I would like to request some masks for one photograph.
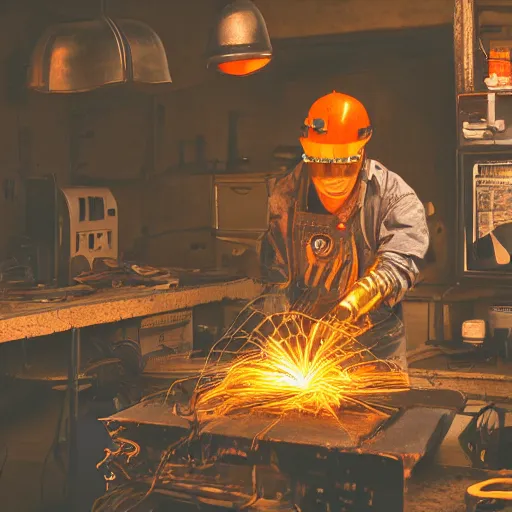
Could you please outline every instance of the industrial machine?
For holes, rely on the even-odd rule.
[[[75,187],[60,187],[52,176],[43,178],[32,178],[27,181],[27,202],[26,211],[27,233],[32,245],[34,274],[37,281],[44,283],[56,283],[61,286],[72,284],[73,278],[82,272],[92,270],[99,258],[118,259],[118,213],[116,200],[108,188]]]

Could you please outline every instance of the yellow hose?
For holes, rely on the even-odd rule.
[[[473,497],[483,499],[495,499],[512,501],[512,478],[493,478],[470,486],[467,490],[467,494]],[[508,485],[511,490],[485,490],[485,488],[495,484],[502,485]]]

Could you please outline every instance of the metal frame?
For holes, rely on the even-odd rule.
[[[70,355],[68,371],[68,394],[69,400],[68,405],[69,409],[68,418],[68,463],[67,500],[70,510],[76,510],[77,505],[79,482],[78,428],[79,386],[80,362],[80,351],[81,347],[80,336],[81,330],[74,328],[71,332],[71,340]]]
[[[477,16],[479,11],[487,9],[508,10],[512,11],[512,0],[455,0],[454,23],[454,51],[455,63],[456,91],[457,95],[467,93],[476,92],[475,85],[476,74],[475,65],[476,52],[479,51],[477,41]],[[485,92],[485,87],[481,89]]]
[[[474,92],[475,80],[474,75],[475,27],[475,0],[455,0],[454,25],[454,40],[455,62],[456,92],[458,94]]]

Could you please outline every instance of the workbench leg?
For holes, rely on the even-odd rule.
[[[73,329],[71,343],[70,358],[68,372],[69,411],[68,444],[68,480],[67,484],[69,511],[75,511],[77,507],[78,474],[79,463],[78,458],[78,441],[77,437],[78,421],[78,405],[79,383],[80,361],[80,329]]]

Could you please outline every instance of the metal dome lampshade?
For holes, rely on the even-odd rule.
[[[272,60],[272,47],[264,18],[256,6],[249,0],[236,0],[224,8],[221,12],[211,37],[209,46],[207,68],[215,67],[220,72],[228,75],[243,76],[252,74],[262,69]]]
[[[165,50],[159,36],[147,25],[139,21],[123,19],[115,21],[104,15],[98,19],[58,24],[47,29],[36,45],[31,58],[28,79],[28,87],[39,92],[54,93],[73,93],[89,91],[106,85],[124,83],[159,84],[172,82]]]

